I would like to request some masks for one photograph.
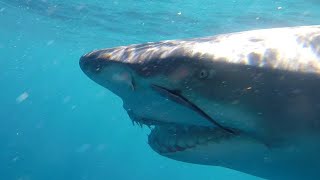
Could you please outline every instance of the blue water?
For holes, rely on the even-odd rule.
[[[150,149],[146,142],[148,130],[134,127],[123,109],[121,100],[113,94],[91,81],[83,74],[78,65],[78,60],[81,55],[93,49],[169,39],[189,38],[252,29],[287,26],[319,24],[320,12],[320,2],[316,0],[234,0],[230,1],[212,0],[126,0],[119,1],[83,0],[0,0],[0,180],[60,180],[148,179],[160,180],[165,179],[208,179],[217,180],[244,179],[253,180],[258,178],[238,172],[218,167],[197,165],[174,161],[158,155]]]

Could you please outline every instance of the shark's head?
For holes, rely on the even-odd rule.
[[[224,64],[218,61],[213,62],[211,57],[201,54],[194,54],[187,48],[186,43],[189,47],[193,44],[186,42],[180,45],[178,40],[158,43],[151,43],[93,51],[81,57],[80,65],[85,74],[94,81],[122,98],[124,107],[133,122],[142,125],[152,126],[152,131],[149,137],[149,144],[156,152],[174,159],[190,162],[205,164],[212,164],[215,160],[217,165],[223,161],[221,157],[235,156],[234,152],[251,149],[246,153],[252,153],[255,147],[261,148],[261,144],[253,138],[244,135],[256,126],[251,114],[243,113],[241,103],[239,106],[239,92],[248,89],[250,87],[243,87],[232,92],[226,90],[228,77],[221,77],[218,72],[224,69]],[[215,151],[210,150],[211,155],[206,154],[203,149],[209,145],[214,147]],[[243,153],[239,153],[239,158],[243,157]],[[245,147],[238,144],[248,144]],[[234,73],[238,70],[233,68]]]
[[[145,124],[163,123],[170,124],[192,125],[212,127],[213,123],[220,124],[216,121],[207,119],[210,112],[205,112],[201,106],[205,106],[198,94],[197,89],[204,89],[208,79],[212,78],[215,72],[207,67],[205,62],[200,63],[188,58],[182,51],[177,50],[170,54],[175,54],[174,57],[165,54],[164,48],[170,48],[169,45],[151,44],[140,46],[124,47],[94,51],[83,56],[80,61],[80,65],[82,69],[91,79],[114,93],[122,98],[124,107],[133,120]]]

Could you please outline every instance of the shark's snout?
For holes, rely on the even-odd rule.
[[[109,59],[103,56],[103,55],[108,52],[104,50],[98,50],[87,53],[80,58],[79,64],[81,68],[86,74],[89,73],[98,73],[108,64],[109,60]]]
[[[133,74],[127,64],[123,63],[119,63],[116,59],[111,59],[116,56],[112,54],[117,51],[113,49],[105,49],[101,50],[96,50],[88,53],[84,55],[80,58],[79,64],[82,70],[90,79],[104,87],[110,90],[121,97],[122,95],[127,93],[127,90],[134,90],[134,81]]]

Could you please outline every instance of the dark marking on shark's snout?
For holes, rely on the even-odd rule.
[[[258,42],[263,41],[263,39],[257,38],[253,38],[249,39],[249,41],[254,42]]]
[[[301,44],[305,47],[307,47],[305,48],[311,47],[312,50],[319,56],[320,56],[320,50],[319,46],[320,42],[320,33],[318,32],[312,32],[314,33],[310,33],[306,36],[307,35],[301,36],[303,35],[298,35],[297,40],[297,42]]]
[[[265,52],[262,60],[265,66],[268,67],[272,67],[279,58],[278,59],[279,53],[277,49],[269,48],[268,50],[267,48]]]
[[[250,64],[255,66],[258,65],[261,60],[261,55],[258,53],[253,52],[248,55],[248,59]]]

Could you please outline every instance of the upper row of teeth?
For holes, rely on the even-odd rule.
[[[142,129],[145,124],[148,128],[153,129],[154,128],[154,124],[150,122],[150,123],[145,122],[147,123],[133,119],[131,119],[133,126],[137,125],[136,124],[140,127],[141,127]]]
[[[167,123],[154,120],[152,120],[145,118],[136,117],[136,116],[132,114],[130,115],[129,115],[133,125],[135,125],[136,124],[142,128],[143,128],[143,125],[145,125],[151,129],[156,125],[175,125],[172,123]]]
[[[197,128],[207,131],[214,130],[217,128],[215,127],[201,127],[189,125],[183,125],[171,123],[163,123],[155,121],[139,118],[131,118],[132,124],[134,127],[136,124],[140,127],[143,128],[144,124],[145,125],[151,129],[152,129],[156,126],[154,125],[160,125],[167,126],[168,130],[171,132],[177,132],[178,128],[183,130],[185,132],[189,132],[191,128],[192,129]]]

